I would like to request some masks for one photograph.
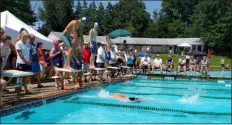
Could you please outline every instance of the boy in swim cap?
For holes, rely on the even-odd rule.
[[[71,54],[75,54],[72,51],[72,41],[76,42],[78,43],[78,47],[81,48],[82,48],[83,42],[84,41],[83,37],[82,28],[85,23],[86,25],[87,19],[86,17],[82,17],[81,19],[77,20],[73,20],[68,24],[63,32],[63,35],[61,37],[62,42],[63,40],[64,46],[68,48],[66,61],[64,65],[64,68],[69,70],[73,69],[72,68],[70,64],[70,58]],[[71,39],[71,34],[73,34],[73,38],[71,41],[70,37]],[[77,59],[76,61],[78,61]]]
[[[91,52],[90,63],[90,67],[93,68],[95,67],[94,63],[95,65],[95,60],[97,53],[97,49],[98,49],[96,41],[96,38],[98,35],[97,29],[99,28],[99,24],[96,22],[95,21],[94,28],[91,29],[89,33],[89,37]]]

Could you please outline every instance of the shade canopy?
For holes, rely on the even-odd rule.
[[[109,35],[111,38],[122,37],[132,36],[132,35],[129,31],[121,29],[118,29],[114,31],[109,34]]]
[[[176,46],[180,47],[191,47],[191,45],[187,43],[182,43]]]
[[[21,28],[25,28],[28,32],[34,34],[35,36],[36,42],[42,42],[43,44],[43,48],[48,50],[52,48],[53,46],[53,45],[52,41],[34,29],[16,17],[11,13],[8,11],[3,11],[5,12],[1,12],[1,29],[2,27],[5,31],[5,34],[10,36],[12,40],[12,42],[16,40],[17,36],[18,35]]]

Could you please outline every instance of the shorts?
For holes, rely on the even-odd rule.
[[[179,64],[179,66],[184,67],[186,65],[184,64]]]
[[[41,72],[40,65],[38,62],[32,62],[31,65],[32,71],[33,73],[37,73]]]
[[[32,71],[31,65],[25,64],[21,64],[17,63],[17,65],[16,69],[20,71]]]
[[[97,66],[95,67],[100,68],[104,68],[104,63],[97,63]]]
[[[96,41],[92,41],[91,53],[96,54],[97,54],[97,45]]]
[[[89,71],[89,64],[85,63],[84,65],[84,69],[82,69],[86,72]]]
[[[59,68],[63,68],[63,62],[61,61],[57,62],[52,62],[52,65]]]
[[[71,41],[71,35],[67,34],[62,34],[61,39],[63,41],[64,45],[65,46],[70,48],[72,44]]]
[[[71,61],[70,64],[73,69],[80,70],[82,69],[82,63],[81,59],[78,58],[79,64],[77,64],[74,58],[75,57],[71,57]]]
[[[127,64],[128,67],[133,67],[135,65],[133,64]]]

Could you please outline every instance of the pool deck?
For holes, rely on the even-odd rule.
[[[15,93],[15,86],[7,86],[6,89],[10,91],[8,92],[3,92],[3,108],[8,108],[15,105],[22,104],[24,103],[33,101],[50,97],[67,93],[72,92],[83,88],[74,89],[73,90],[74,84],[72,83],[66,84],[65,88],[64,90],[60,90],[55,87],[55,83],[54,80],[46,80],[48,81],[44,81],[41,83],[45,86],[42,88],[37,88],[37,86],[36,84],[32,84],[29,89],[32,93],[31,95],[27,95],[19,96]],[[84,83],[85,87],[84,88],[90,88],[88,87],[98,86],[104,84],[108,84],[110,83],[128,79],[135,77],[135,75],[123,75],[122,77],[118,77],[112,80],[111,82],[107,81],[103,82],[97,81],[93,81],[90,83]]]

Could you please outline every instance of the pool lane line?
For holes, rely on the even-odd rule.
[[[184,95],[178,94],[164,93],[142,93],[128,92],[116,91],[112,93],[122,93],[127,94],[142,95],[163,95],[174,96],[178,96],[182,97]],[[225,97],[211,96],[200,96],[198,97],[204,98],[219,99],[232,100],[232,97]]]
[[[171,89],[177,89],[186,90],[190,88],[178,87],[179,88],[175,87],[167,87],[153,86],[145,86],[132,84],[128,85],[122,84],[124,85],[114,85],[116,86],[131,87],[143,87],[156,88]],[[227,89],[203,89],[201,90],[214,91],[227,91],[231,92],[231,90]]]
[[[105,103],[97,102],[80,101],[71,101],[65,100],[64,103],[79,104],[88,104],[92,105],[105,106],[114,107],[131,108],[138,109],[151,110],[160,111],[175,112],[179,112],[191,114],[200,115],[210,115],[227,116],[232,116],[232,113],[230,112],[208,112],[194,111],[180,110],[176,109],[162,108],[153,107],[143,106],[128,105],[120,104]]]
[[[192,85],[202,85],[217,86],[224,86],[227,84],[225,83],[221,84],[223,83],[199,83],[199,81],[188,81],[191,82],[195,82],[193,83],[187,83],[179,81],[178,82],[170,80],[171,81],[166,82],[160,81],[146,81],[136,80],[131,81],[134,82],[138,82],[143,84],[148,83],[146,84],[177,84]],[[227,83],[230,84],[232,83]],[[159,82],[159,83],[156,83],[158,82]],[[163,82],[161,83],[160,82]]]

